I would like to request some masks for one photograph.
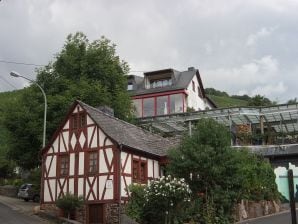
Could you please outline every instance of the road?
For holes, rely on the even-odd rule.
[[[289,211],[285,212],[283,212],[279,214],[265,217],[257,218],[257,219],[240,222],[238,223],[245,224],[291,224],[291,216]],[[298,218],[298,213],[297,216]]]
[[[41,220],[40,219],[36,217],[23,214],[17,211],[12,208],[8,207],[5,205],[1,203],[0,204],[0,223],[7,224],[40,224],[41,222]]]

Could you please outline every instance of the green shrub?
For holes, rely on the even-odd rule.
[[[78,197],[72,194],[68,193],[66,193],[63,197],[59,198],[56,202],[56,206],[61,209],[65,212],[67,213],[69,219],[71,212],[76,210],[76,209],[81,207],[83,204],[83,197],[81,196]]]

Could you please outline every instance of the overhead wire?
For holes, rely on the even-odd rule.
[[[12,87],[16,89],[19,89],[17,87],[2,77],[0,76],[1,81],[2,80],[6,83]]]

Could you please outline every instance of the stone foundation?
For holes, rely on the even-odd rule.
[[[118,224],[120,219],[119,214],[119,204],[117,203],[106,203],[104,207],[106,216],[106,224]],[[50,214],[56,217],[65,217],[63,211],[58,208],[57,208],[55,204],[41,204],[41,209]],[[79,209],[76,210],[75,214],[71,214],[71,219],[73,219],[81,223],[86,223],[86,218],[87,220],[86,214],[87,208],[88,210],[88,205],[84,205]]]
[[[238,221],[242,221],[242,220],[254,218],[275,213],[280,212],[280,207],[279,202],[271,201],[262,201],[256,202],[252,201],[242,200],[241,203],[237,204],[235,214],[235,219]]]
[[[108,203],[110,204],[106,204],[105,208],[106,212],[106,216],[107,224],[118,224],[119,222],[120,217],[119,216],[119,204],[117,203]]]

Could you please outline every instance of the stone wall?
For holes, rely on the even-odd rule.
[[[6,186],[0,186],[0,195],[11,197],[17,197],[18,189],[17,187],[9,185],[4,185]]]
[[[106,216],[107,224],[118,224],[119,222],[120,217],[119,216],[119,204],[117,203],[108,203],[110,204],[106,204]]]
[[[238,221],[259,217],[275,213],[280,212],[280,204],[279,202],[271,201],[262,201],[256,202],[252,201],[242,200],[241,203],[237,204],[235,214],[235,219]]]

